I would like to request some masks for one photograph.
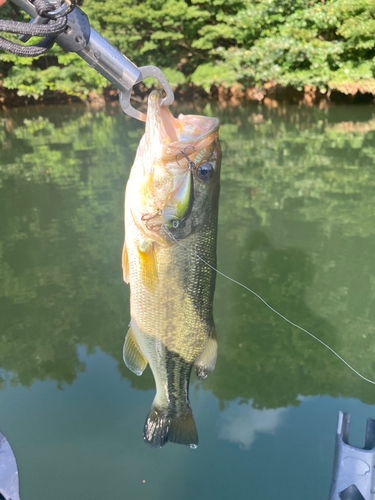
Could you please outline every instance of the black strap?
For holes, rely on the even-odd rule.
[[[67,15],[62,14],[62,16],[55,19],[48,19],[47,24],[27,23],[0,20],[0,32],[13,33],[13,34],[26,35],[41,37],[47,37],[35,45],[26,46],[8,40],[0,36],[0,49],[15,55],[23,57],[36,57],[45,53],[54,45],[55,37],[64,31],[67,23]],[[35,0],[34,5],[39,16],[48,18],[48,12],[55,11],[55,6],[47,0]],[[62,0],[61,5],[65,2]]]
[[[64,17],[54,20],[49,21],[48,24],[43,24],[25,23],[13,21],[8,21],[0,20],[0,32],[4,32],[18,34],[22,34],[40,37],[49,36],[56,36],[62,32],[63,32],[67,23],[67,18],[65,15]]]
[[[54,44],[55,41],[54,38],[45,38],[40,42],[35,45],[26,46],[12,42],[0,36],[0,49],[12,54],[22,57],[36,57],[42,55],[50,50]]]

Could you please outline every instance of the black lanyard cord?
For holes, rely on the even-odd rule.
[[[6,39],[0,36],[0,49],[12,54],[22,57],[36,57],[48,52],[55,42],[55,37],[63,32],[67,24],[67,14],[66,9],[60,8],[67,2],[62,1],[60,7],[56,10],[56,6],[51,3],[47,0],[35,0],[33,3],[38,13],[38,17],[29,23],[25,23],[14,21],[0,20],[0,32],[16,34],[28,36],[25,40],[32,36],[40,37],[44,37],[43,40],[34,45],[22,45]],[[53,20],[49,15],[49,11],[53,16]]]

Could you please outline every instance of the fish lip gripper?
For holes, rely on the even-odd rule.
[[[366,429],[365,445],[363,449],[354,447],[349,444],[350,413],[344,413],[340,411],[339,414],[336,438],[333,471],[332,480],[330,489],[329,500],[375,500],[375,420],[368,418]]]

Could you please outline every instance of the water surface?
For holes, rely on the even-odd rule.
[[[281,320],[250,293],[219,276],[214,306],[219,343],[219,356],[215,372],[202,384],[192,378],[191,401],[200,439],[197,451],[171,444],[158,451],[144,445],[141,432],[154,395],[154,381],[149,368],[139,379],[122,364],[122,348],[129,321],[129,288],[122,282],[121,263],[124,188],[144,125],[126,117],[116,108],[93,113],[80,106],[15,110],[0,115],[0,428],[13,446],[19,463],[22,500],[123,498],[180,500],[242,498],[279,500],[328,498],[338,410],[352,413],[351,444],[363,446],[366,418],[375,416],[375,388],[359,379],[321,345]],[[176,107],[177,112],[214,114],[222,120],[221,138],[223,153],[218,252],[218,269],[255,290],[277,310],[321,338],[369,378],[375,379],[375,122],[372,107],[338,107],[324,110],[289,107],[269,110],[263,107],[221,109],[209,104]]]

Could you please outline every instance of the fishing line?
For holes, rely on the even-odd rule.
[[[191,249],[182,244],[181,242],[175,239],[173,235],[172,235],[163,224],[162,228],[168,235],[172,239],[179,245],[189,251],[199,259],[205,264],[213,270],[225,278],[234,283],[240,286],[248,291],[254,295],[265,305],[273,312],[284,320],[291,325],[304,332],[307,334],[326,348],[332,353],[343,363],[352,371],[358,376],[365,381],[371,384],[375,385],[375,381],[370,380],[364,376],[355,369],[336,352],[332,348],[310,332],[304,328],[293,322],[284,316],[276,310],[270,305],[258,294],[254,291],[248,287],[232,278],[215,268],[207,262],[195,252]]]

